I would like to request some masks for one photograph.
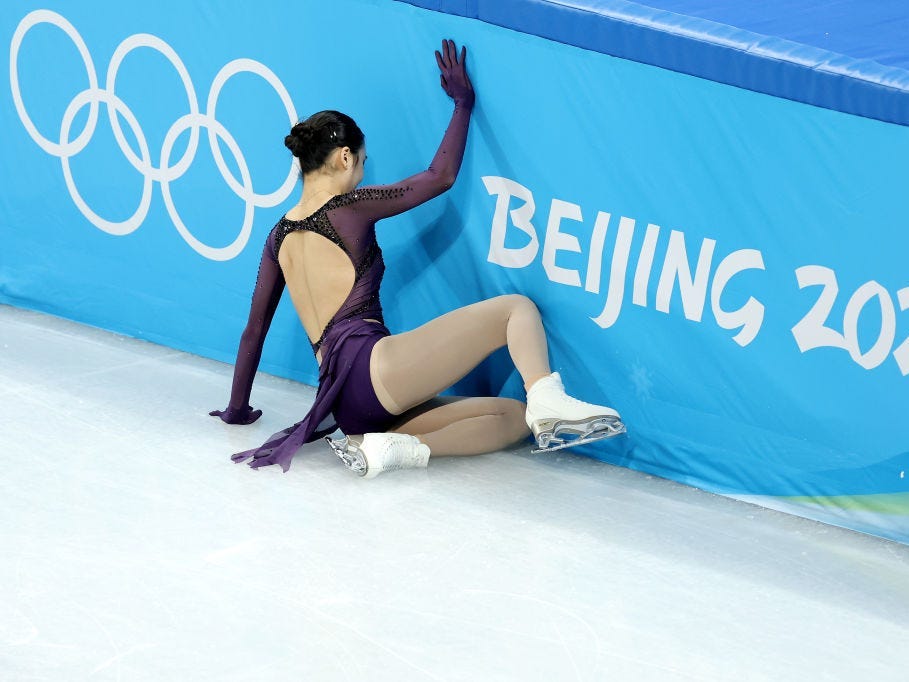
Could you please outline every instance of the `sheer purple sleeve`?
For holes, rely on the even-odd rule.
[[[456,101],[452,117],[439,147],[428,168],[395,184],[365,187],[355,192],[359,200],[350,206],[363,218],[371,222],[399,214],[444,193],[454,184],[461,166],[466,143],[472,106],[472,102]]]
[[[464,154],[471,112],[475,101],[475,93],[466,69],[467,49],[462,46],[459,54],[454,41],[446,39],[442,43],[441,50],[434,53],[439,68],[441,87],[454,102],[455,106],[451,120],[440,145],[428,169],[393,185],[366,188],[359,193],[358,201],[353,204],[360,217],[372,222],[404,212],[443,193],[453,185],[458,174]]]
[[[219,416],[223,421],[233,424],[251,424],[261,415],[261,410],[253,410],[249,402],[253,382],[260,360],[264,341],[285,286],[285,281],[281,270],[270,250],[274,241],[269,237],[263,250],[249,316],[246,326],[241,336],[234,372],[230,401],[227,409],[210,411],[211,416]]]

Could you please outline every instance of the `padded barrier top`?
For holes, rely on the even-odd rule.
[[[873,3],[862,0],[742,0],[732,3],[709,0],[648,0],[648,5],[619,0],[398,0],[427,9],[464,16],[555,41],[787,99],[898,124],[909,126],[909,19],[905,0],[885,0]]]

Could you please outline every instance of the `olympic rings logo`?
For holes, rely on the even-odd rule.
[[[200,113],[196,92],[185,65],[170,45],[152,34],[135,34],[124,39],[117,47],[109,64],[104,88],[99,87],[94,64],[84,40],[68,20],[56,12],[41,9],[31,12],[17,26],[10,45],[10,82],[16,110],[29,136],[47,153],[60,158],[66,185],[75,204],[83,215],[97,228],[114,235],[126,235],[136,230],[144,221],[151,203],[153,182],[159,183],[168,214],[179,234],[200,255],[215,261],[230,260],[243,251],[251,233],[255,207],[275,207],[292,193],[297,177],[297,166],[292,160],[287,178],[277,190],[267,194],[255,193],[246,161],[238,145],[229,132],[215,117],[218,98],[226,82],[236,74],[247,72],[258,75],[273,87],[285,107],[290,125],[296,122],[297,116],[288,92],[276,75],[264,65],[251,59],[236,59],[223,66],[215,77],[209,90],[205,113]],[[18,55],[23,40],[29,30],[43,23],[51,24],[66,33],[79,51],[88,75],[89,87],[76,95],[66,109],[61,121],[59,141],[48,139],[39,132],[26,111],[19,86]],[[117,72],[124,58],[132,51],[141,47],[151,48],[165,57],[176,70],[185,88],[189,112],[176,120],[165,134],[157,167],[153,163],[146,138],[134,114],[115,93]],[[238,235],[230,245],[218,248],[204,244],[191,233],[176,210],[169,185],[182,176],[193,162],[198,147],[200,128],[205,128],[216,165],[227,185],[245,204],[243,224]],[[101,103],[106,105],[113,133],[121,151],[129,162],[144,178],[142,195],[138,207],[132,216],[120,222],[106,220],[91,209],[80,194],[73,179],[69,161],[87,146],[95,131]],[[190,133],[187,148],[182,157],[172,166],[170,157],[175,141],[187,129]],[[88,105],[89,112],[85,127],[75,139],[70,138],[72,124],[77,114]],[[219,142],[219,137],[232,153],[241,178],[237,180],[224,161]],[[121,127],[121,115],[130,128],[139,148],[139,156],[129,145]]]

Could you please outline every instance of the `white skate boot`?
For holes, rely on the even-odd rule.
[[[325,438],[329,445],[349,469],[366,478],[372,478],[384,471],[409,468],[427,467],[430,454],[430,448],[411,435],[394,433],[369,433],[364,435],[362,443],[358,445],[348,437],[336,441],[327,436]]]
[[[527,393],[526,421],[536,440],[538,447],[534,453],[551,451],[574,446],[618,435],[627,431],[619,414],[612,408],[583,402],[566,394],[559,373],[553,373],[533,384]]]

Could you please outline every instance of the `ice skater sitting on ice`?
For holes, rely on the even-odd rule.
[[[391,185],[358,188],[367,158],[364,135],[350,117],[335,111],[322,111],[295,125],[284,141],[299,162],[304,179],[301,199],[271,230],[263,250],[248,323],[240,341],[229,407],[210,413],[229,423],[250,424],[262,414],[248,403],[265,336],[285,285],[319,362],[319,386],[314,404],[303,420],[273,435],[263,446],[232,456],[235,462],[249,461],[250,467],[278,464],[286,470],[300,445],[324,437],[347,467],[368,478],[387,470],[426,466],[430,456],[483,454],[503,449],[527,437],[529,428],[541,450],[556,449],[616,435],[626,430],[616,410],[581,401],[566,395],[559,374],[551,372],[544,329],[536,305],[524,295],[503,295],[454,310],[411,331],[394,335],[384,326],[379,291],[385,265],[375,235],[375,221],[404,212],[445,192],[455,182],[462,160],[475,95],[465,67],[466,49],[457,50],[453,41],[444,41],[441,53],[436,52],[442,87],[454,102],[454,113],[429,169]],[[439,397],[494,351],[506,345],[527,391],[527,403],[500,397]],[[346,435],[337,441],[327,437],[338,428]]]

